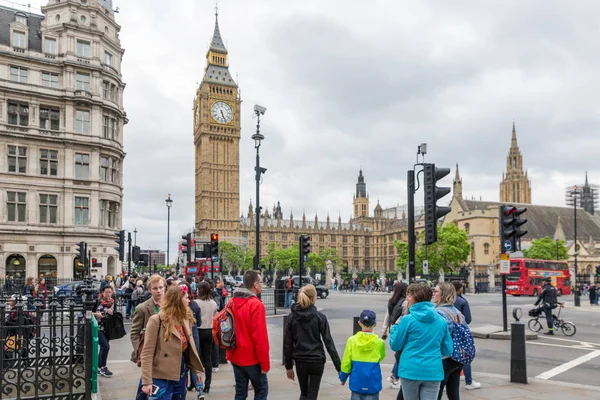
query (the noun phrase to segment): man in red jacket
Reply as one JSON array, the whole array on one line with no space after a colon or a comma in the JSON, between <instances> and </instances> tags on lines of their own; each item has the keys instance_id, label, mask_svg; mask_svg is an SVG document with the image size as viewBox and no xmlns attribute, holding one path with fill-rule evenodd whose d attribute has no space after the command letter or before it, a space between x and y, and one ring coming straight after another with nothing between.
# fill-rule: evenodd
<instances>
[{"instance_id":1,"label":"man in red jacket","mask_svg":"<svg viewBox=\"0 0 600 400\"><path fill-rule=\"evenodd\" d=\"M256 296L261 293L263 283L261 275L254 271L247 271L243 277L244 287L234 292L232 309L234 314L236 344L234 349L227 349L227 359L232 363L236 384L235 388L236 392L234 400L245 400L248 395L248 385L251 381L255 392L254 400L267 400L268 386L267 374L270 369L270 362L269 345L266 321L266 315L263 303Z\"/></svg>"}]
</instances>

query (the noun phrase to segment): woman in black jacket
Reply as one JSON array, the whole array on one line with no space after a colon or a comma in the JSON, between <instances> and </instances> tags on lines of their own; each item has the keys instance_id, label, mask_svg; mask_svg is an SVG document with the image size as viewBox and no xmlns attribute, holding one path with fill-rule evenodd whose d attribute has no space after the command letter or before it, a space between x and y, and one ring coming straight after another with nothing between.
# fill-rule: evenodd
<instances>
[{"instance_id":1,"label":"woman in black jacket","mask_svg":"<svg viewBox=\"0 0 600 400\"><path fill-rule=\"evenodd\" d=\"M318 311L315 306L317 295L315 287L309 284L303 287L298 294L298 303L293 305L285 327L284 342L284 361L288 378L294 380L293 362L295 362L301 394L300 399L312 400L317 398L326 360L323 342L339 374L341 362L330 333L329 325L326 316Z\"/></svg>"},{"instance_id":2,"label":"woman in black jacket","mask_svg":"<svg viewBox=\"0 0 600 400\"><path fill-rule=\"evenodd\" d=\"M384 340L388 337L391 327L402 315L406 314L407 304L405 304L408 285L404 282L400 282L395 286L393 295L388 302L386 314L383 325L382 339ZM388 379L394 389L400 389L400 380L397 374L400 352L395 352L395 361L391 375Z\"/></svg>"}]
</instances>

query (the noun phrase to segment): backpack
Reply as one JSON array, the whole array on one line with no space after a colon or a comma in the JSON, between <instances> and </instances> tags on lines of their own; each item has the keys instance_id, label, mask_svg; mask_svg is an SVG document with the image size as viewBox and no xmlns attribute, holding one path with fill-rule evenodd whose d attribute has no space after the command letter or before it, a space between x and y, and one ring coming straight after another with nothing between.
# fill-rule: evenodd
<instances>
[{"instance_id":1,"label":"backpack","mask_svg":"<svg viewBox=\"0 0 600 400\"><path fill-rule=\"evenodd\" d=\"M224 349L235 349L236 343L235 324L235 320L232 307L233 307L233 299L227 303L224 309L215 315L213 319L213 328L212 326L213 339L218 346Z\"/></svg>"},{"instance_id":2,"label":"backpack","mask_svg":"<svg viewBox=\"0 0 600 400\"><path fill-rule=\"evenodd\" d=\"M453 324L454 324L452 332L453 350L451 358L456 361L463 364L470 364L475 357L476 351L473 336L469 328L462 324L461 314L457 315L457 321L455 321L452 315L448 310L444 309L444 310L449 316Z\"/></svg>"},{"instance_id":3,"label":"backpack","mask_svg":"<svg viewBox=\"0 0 600 400\"><path fill-rule=\"evenodd\" d=\"M293 280L290 278L287 279L287 283L286 287L287 289L291 289L293 286Z\"/></svg>"},{"instance_id":4,"label":"backpack","mask_svg":"<svg viewBox=\"0 0 600 400\"><path fill-rule=\"evenodd\" d=\"M132 292L131 296L131 300L135 302L137 302L139 299L140 292L139 288L137 288Z\"/></svg>"}]
</instances>

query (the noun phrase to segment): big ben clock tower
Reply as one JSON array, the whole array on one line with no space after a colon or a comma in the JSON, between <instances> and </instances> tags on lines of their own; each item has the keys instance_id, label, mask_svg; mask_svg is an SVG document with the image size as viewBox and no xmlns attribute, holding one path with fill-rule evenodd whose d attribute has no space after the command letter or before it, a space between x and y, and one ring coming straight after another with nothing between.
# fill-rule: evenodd
<instances>
[{"instance_id":1,"label":"big ben clock tower","mask_svg":"<svg viewBox=\"0 0 600 400\"><path fill-rule=\"evenodd\" d=\"M237 85L228 71L228 54L220 34L217 13L212 41L206 56L206 66L204 76L195 96L193 108L194 112L195 178L195 227L198 240L207 241L211 233L219 233L222 239L233 241L239 237L239 150L240 128L240 101Z\"/></svg>"}]
</instances>

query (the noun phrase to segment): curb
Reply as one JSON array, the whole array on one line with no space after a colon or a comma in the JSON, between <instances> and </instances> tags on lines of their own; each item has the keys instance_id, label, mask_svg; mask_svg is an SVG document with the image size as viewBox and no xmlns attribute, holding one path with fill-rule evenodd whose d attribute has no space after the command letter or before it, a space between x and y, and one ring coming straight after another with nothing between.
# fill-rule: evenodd
<instances>
[{"instance_id":1,"label":"curb","mask_svg":"<svg viewBox=\"0 0 600 400\"><path fill-rule=\"evenodd\" d=\"M533 382L543 384L547 384L564 387L594 391L600 392L600 387L596 386L587 385L561 381L555 381L528 377L528 382ZM480 376L494 378L510 380L510 376L508 375L488 373L482 373L478 372L477 375ZM520 385L525 385L524 383Z\"/></svg>"}]
</instances>

